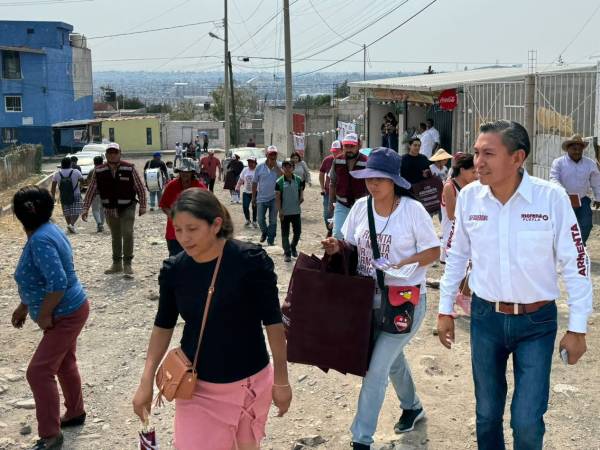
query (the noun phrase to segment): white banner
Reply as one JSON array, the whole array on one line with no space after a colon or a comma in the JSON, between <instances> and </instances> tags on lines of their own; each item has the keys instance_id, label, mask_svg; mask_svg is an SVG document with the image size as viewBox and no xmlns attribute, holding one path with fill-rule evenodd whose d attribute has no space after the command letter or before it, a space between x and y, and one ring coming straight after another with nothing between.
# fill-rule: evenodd
<instances>
[{"instance_id":1,"label":"white banner","mask_svg":"<svg viewBox=\"0 0 600 450\"><path fill-rule=\"evenodd\" d=\"M294 134L294 147L295 151L302 152L304 152L305 148L305 135L306 134L303 133L299 134Z\"/></svg>"},{"instance_id":2,"label":"white banner","mask_svg":"<svg viewBox=\"0 0 600 450\"><path fill-rule=\"evenodd\" d=\"M355 133L356 131L356 125L355 123L338 121L338 140L342 141L346 135L346 134L351 133Z\"/></svg>"}]
</instances>

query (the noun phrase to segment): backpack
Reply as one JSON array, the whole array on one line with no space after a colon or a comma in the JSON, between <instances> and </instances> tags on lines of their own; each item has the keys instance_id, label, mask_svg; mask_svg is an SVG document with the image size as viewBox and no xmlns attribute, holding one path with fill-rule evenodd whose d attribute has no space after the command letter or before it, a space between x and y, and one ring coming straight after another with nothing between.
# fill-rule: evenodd
<instances>
[{"instance_id":1,"label":"backpack","mask_svg":"<svg viewBox=\"0 0 600 450\"><path fill-rule=\"evenodd\" d=\"M72 169L68 176L63 176L59 170L60 179L59 186L60 200L63 205L70 205L75 203L75 194L74 194L76 187L73 186L71 178L73 171Z\"/></svg>"}]
</instances>

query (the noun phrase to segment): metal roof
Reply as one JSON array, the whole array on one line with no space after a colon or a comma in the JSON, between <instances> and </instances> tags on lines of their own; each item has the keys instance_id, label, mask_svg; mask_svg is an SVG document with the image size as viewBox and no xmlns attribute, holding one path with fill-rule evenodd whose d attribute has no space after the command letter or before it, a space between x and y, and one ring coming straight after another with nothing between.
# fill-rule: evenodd
<instances>
[{"instance_id":1,"label":"metal roof","mask_svg":"<svg viewBox=\"0 0 600 450\"><path fill-rule=\"evenodd\" d=\"M65 121L53 124L52 127L65 127L82 126L94 123L98 123L103 121L102 120L96 119L87 119L83 120L77 120Z\"/></svg>"},{"instance_id":2,"label":"metal roof","mask_svg":"<svg viewBox=\"0 0 600 450\"><path fill-rule=\"evenodd\" d=\"M513 81L522 80L528 73L527 68L515 67L495 67L453 72L427 74L412 76L353 82L349 83L352 88L389 89L415 91L440 91L446 89L456 88L464 84L491 81ZM584 67L557 67L547 70L541 73L552 72L563 72L595 69L595 66Z\"/></svg>"}]
</instances>

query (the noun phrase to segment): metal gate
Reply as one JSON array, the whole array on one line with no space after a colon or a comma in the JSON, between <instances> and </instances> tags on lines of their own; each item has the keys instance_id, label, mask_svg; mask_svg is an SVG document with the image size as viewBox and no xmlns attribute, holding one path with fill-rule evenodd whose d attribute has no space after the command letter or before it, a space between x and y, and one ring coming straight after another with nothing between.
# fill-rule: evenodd
<instances>
[{"instance_id":1,"label":"metal gate","mask_svg":"<svg viewBox=\"0 0 600 450\"><path fill-rule=\"evenodd\" d=\"M465 84L464 89L464 107L463 111L464 137L464 150L471 152L478 135L480 125L486 122L501 119L513 120L525 124L525 81L515 81L513 82L494 82Z\"/></svg>"},{"instance_id":2,"label":"metal gate","mask_svg":"<svg viewBox=\"0 0 600 450\"><path fill-rule=\"evenodd\" d=\"M549 172L553 160L562 155L561 144L567 138L575 134L579 134L589 140L598 133L596 122L598 118L597 109L598 84L597 70L586 70L536 75L535 107L534 175L545 179L549 179ZM586 155L595 159L593 147L591 144L586 150Z\"/></svg>"}]
</instances>

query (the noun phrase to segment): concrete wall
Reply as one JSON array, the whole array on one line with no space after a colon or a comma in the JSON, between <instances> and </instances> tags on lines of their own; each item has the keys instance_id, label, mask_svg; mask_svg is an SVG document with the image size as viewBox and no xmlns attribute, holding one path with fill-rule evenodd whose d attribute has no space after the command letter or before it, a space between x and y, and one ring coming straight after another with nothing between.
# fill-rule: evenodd
<instances>
[{"instance_id":1,"label":"concrete wall","mask_svg":"<svg viewBox=\"0 0 600 450\"><path fill-rule=\"evenodd\" d=\"M70 25L58 22L0 21L0 45L33 48L43 53L19 52L22 79L0 79L0 127L16 129L16 143L42 144L46 155L54 154L51 124L64 121L93 118L92 78L91 71L91 52L87 49L72 48L68 37L74 28ZM5 112L4 103L4 95L21 95L22 112ZM0 142L0 148L12 144Z\"/></svg>"},{"instance_id":2,"label":"concrete wall","mask_svg":"<svg viewBox=\"0 0 600 450\"><path fill-rule=\"evenodd\" d=\"M204 121L165 121L162 126L162 145L163 149L174 149L176 142L184 143L185 142L193 142L194 138L202 131L209 132L209 147L214 148L223 148L225 135L224 122Z\"/></svg>"},{"instance_id":3,"label":"concrete wall","mask_svg":"<svg viewBox=\"0 0 600 450\"><path fill-rule=\"evenodd\" d=\"M24 146L16 147L0 158L0 189L5 189L29 177L33 174L41 171L41 160L42 150L41 146L25 145Z\"/></svg>"},{"instance_id":4,"label":"concrete wall","mask_svg":"<svg viewBox=\"0 0 600 450\"><path fill-rule=\"evenodd\" d=\"M103 139L110 139L110 128L114 128L114 142L119 144L123 152L140 152L157 151L161 150L161 133L160 118L156 117L124 117L120 118L114 118L103 120L102 125L102 133ZM147 142L147 128L152 129L152 142L149 146Z\"/></svg>"}]
</instances>

